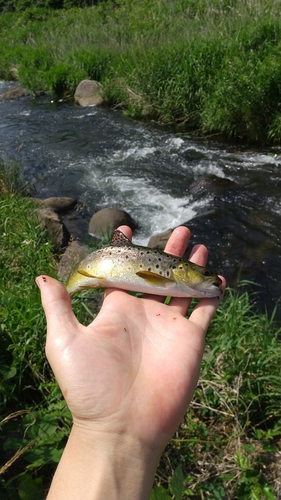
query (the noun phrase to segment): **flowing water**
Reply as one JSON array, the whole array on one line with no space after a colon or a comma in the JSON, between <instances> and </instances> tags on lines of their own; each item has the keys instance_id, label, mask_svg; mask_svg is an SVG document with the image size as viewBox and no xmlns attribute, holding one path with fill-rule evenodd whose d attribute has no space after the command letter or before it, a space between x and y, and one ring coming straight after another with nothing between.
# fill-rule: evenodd
<instances>
[{"instance_id":1,"label":"flowing water","mask_svg":"<svg viewBox=\"0 0 281 500\"><path fill-rule=\"evenodd\" d=\"M106 206L124 208L139 224L140 228L134 236L134 241L146 245L151 235L187 222L193 233L192 244L204 242L210 250L209 266L226 276L232 286L239 275L244 279L255 280L259 284L257 304L272 310L280 296L281 204L281 156L268 151L257 151L216 142L182 137L171 130L150 124L134 122L113 111L97 107L83 108L69 104L52 102L49 95L34 99L27 97L11 101L0 101L0 155L4 160L18 159L25 179L33 191L33 195L43 198L62 195L77 198L85 208L78 216L84 231L89 215ZM8 87L9 83L0 82L0 94Z\"/></svg>"}]
</instances>

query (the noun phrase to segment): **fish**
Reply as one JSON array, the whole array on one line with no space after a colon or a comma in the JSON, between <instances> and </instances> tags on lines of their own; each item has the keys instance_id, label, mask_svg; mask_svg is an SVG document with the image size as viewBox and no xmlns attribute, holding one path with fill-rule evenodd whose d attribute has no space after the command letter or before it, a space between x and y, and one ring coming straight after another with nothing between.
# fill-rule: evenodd
<instances>
[{"instance_id":1,"label":"fish","mask_svg":"<svg viewBox=\"0 0 281 500\"><path fill-rule=\"evenodd\" d=\"M82 290L93 289L116 288L127 291L153 294L162 296L199 298L206 297L219 297L222 293L220 286L222 282L218 276L204 267L164 252L160 250L133 244L118 228L113 234L110 244L91 253L83 259L70 275L65 286L71 296Z\"/></svg>"}]
</instances>

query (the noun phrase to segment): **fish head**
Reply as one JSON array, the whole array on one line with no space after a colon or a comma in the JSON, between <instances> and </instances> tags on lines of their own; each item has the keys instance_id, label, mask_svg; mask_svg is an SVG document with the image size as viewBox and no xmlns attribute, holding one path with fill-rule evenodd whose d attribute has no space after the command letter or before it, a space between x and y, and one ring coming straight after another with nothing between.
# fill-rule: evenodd
<instances>
[{"instance_id":1,"label":"fish head","mask_svg":"<svg viewBox=\"0 0 281 500\"><path fill-rule=\"evenodd\" d=\"M200 266L188 261L181 261L173 271L173 275L176 282L184 286L184 284L199 294L196 296L207 297L213 297L221 295L222 291L219 287L222 283L222 281L216 274L204 267Z\"/></svg>"}]
</instances>

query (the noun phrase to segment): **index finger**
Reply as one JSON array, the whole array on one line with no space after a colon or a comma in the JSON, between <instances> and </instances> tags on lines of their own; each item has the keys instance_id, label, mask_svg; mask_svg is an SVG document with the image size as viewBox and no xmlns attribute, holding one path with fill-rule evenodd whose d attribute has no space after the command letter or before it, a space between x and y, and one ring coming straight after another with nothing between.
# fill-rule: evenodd
<instances>
[{"instance_id":1,"label":"index finger","mask_svg":"<svg viewBox=\"0 0 281 500\"><path fill-rule=\"evenodd\" d=\"M178 257L182 257L183 256L188 244L190 237L191 234L189 229L185 226L179 226L173 231L166 245L164 250L165 252Z\"/></svg>"}]
</instances>

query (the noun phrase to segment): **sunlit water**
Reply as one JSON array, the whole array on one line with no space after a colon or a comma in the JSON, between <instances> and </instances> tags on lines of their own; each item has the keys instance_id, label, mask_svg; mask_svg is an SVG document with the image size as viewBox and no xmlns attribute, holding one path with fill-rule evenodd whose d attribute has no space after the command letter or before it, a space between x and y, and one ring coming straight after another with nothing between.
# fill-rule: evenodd
<instances>
[{"instance_id":1,"label":"sunlit water","mask_svg":"<svg viewBox=\"0 0 281 500\"><path fill-rule=\"evenodd\" d=\"M259 304L272 308L280 296L281 202L281 157L268 152L252 151L209 141L203 141L182 137L169 130L151 124L137 123L123 117L120 113L97 107L84 108L63 103L59 104L53 103L48 95L35 99L27 97L12 101L0 101L0 154L5 160L19 158L24 177L35 195L44 198L49 196L60 195L75 197L85 206L85 217L106 206L123 208L137 221L140 227L133 238L135 242L146 244L151 235L189 221L193 234L192 243L204 242L210 249L210 264L219 272L224 273L233 285L239 272L243 278L254 280L260 284ZM203 192L195 196L188 190L191 184L202 177L211 175L235 182L234 189L228 189L218 194ZM0 93L10 84L1 82Z\"/></svg>"}]
</instances>

